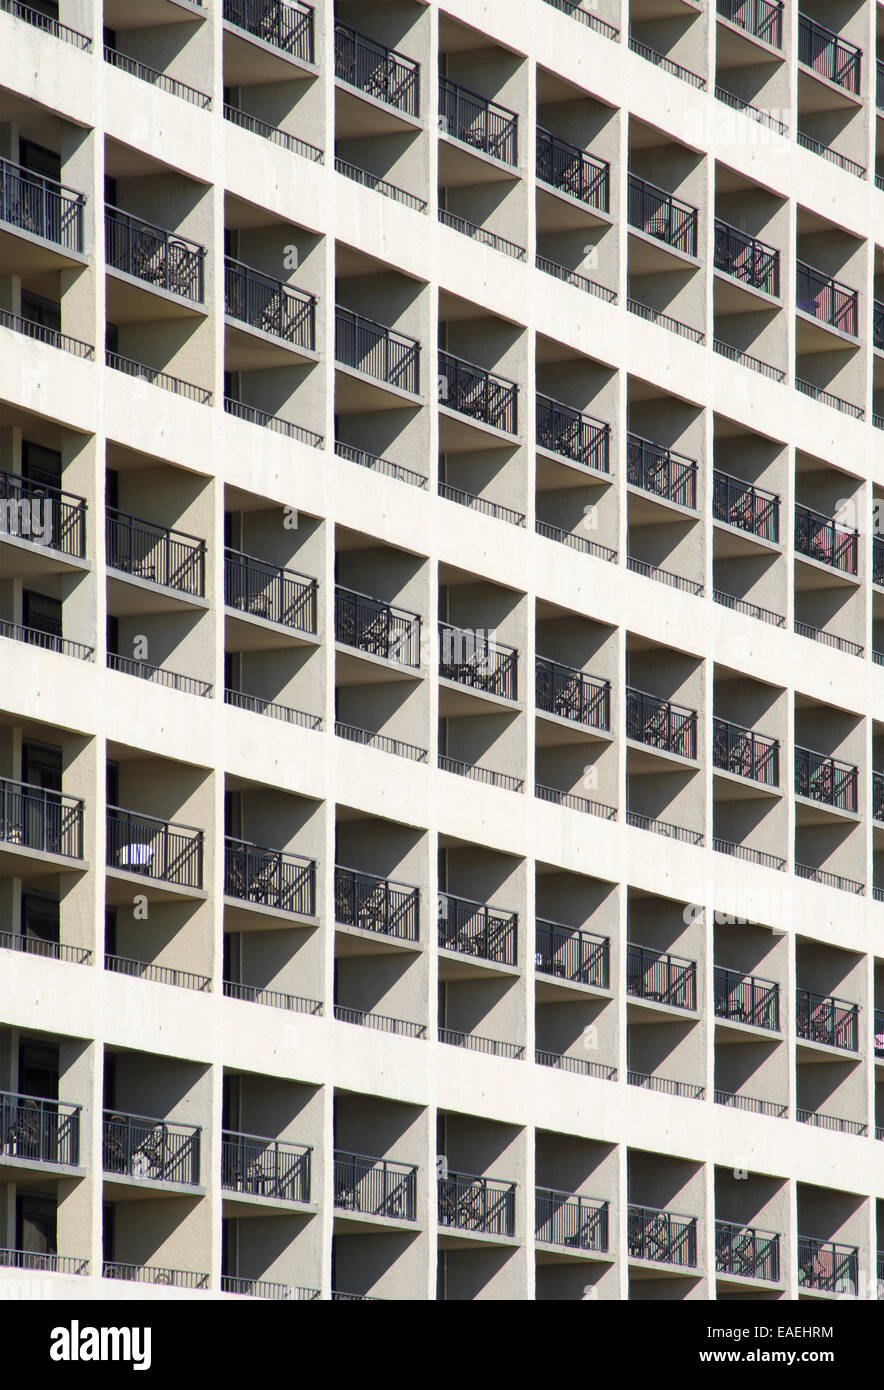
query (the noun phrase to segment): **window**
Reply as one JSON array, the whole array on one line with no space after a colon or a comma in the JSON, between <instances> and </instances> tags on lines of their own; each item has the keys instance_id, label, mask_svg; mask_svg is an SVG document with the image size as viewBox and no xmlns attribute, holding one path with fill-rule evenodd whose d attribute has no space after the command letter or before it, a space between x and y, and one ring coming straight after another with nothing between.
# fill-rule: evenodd
<instances>
[{"instance_id":1,"label":"window","mask_svg":"<svg viewBox=\"0 0 884 1390\"><path fill-rule=\"evenodd\" d=\"M49 791L61 792L62 787L62 749L58 746L29 741L25 741L22 746L22 781Z\"/></svg>"},{"instance_id":2,"label":"window","mask_svg":"<svg viewBox=\"0 0 884 1390\"><path fill-rule=\"evenodd\" d=\"M16 1232L15 1243L17 1249L36 1254L57 1254L57 1206L54 1200L30 1194L22 1193L16 1197Z\"/></svg>"},{"instance_id":3,"label":"window","mask_svg":"<svg viewBox=\"0 0 884 1390\"><path fill-rule=\"evenodd\" d=\"M23 439L21 471L22 476L35 483L53 487L60 486L62 470L62 457L60 452Z\"/></svg>"},{"instance_id":4,"label":"window","mask_svg":"<svg viewBox=\"0 0 884 1390\"><path fill-rule=\"evenodd\" d=\"M61 313L59 301L46 299L29 291L23 290L21 294L21 317L29 322L52 331L59 332L61 327Z\"/></svg>"},{"instance_id":5,"label":"window","mask_svg":"<svg viewBox=\"0 0 884 1390\"><path fill-rule=\"evenodd\" d=\"M24 891L21 896L20 927L22 937L29 941L58 944L60 939L60 907L58 898L51 895L28 891Z\"/></svg>"},{"instance_id":6,"label":"window","mask_svg":"<svg viewBox=\"0 0 884 1390\"><path fill-rule=\"evenodd\" d=\"M37 592L25 589L22 593L22 619L24 627L32 631L58 637L62 637L62 605L60 601Z\"/></svg>"},{"instance_id":7,"label":"window","mask_svg":"<svg viewBox=\"0 0 884 1390\"><path fill-rule=\"evenodd\" d=\"M22 138L19 143L19 162L24 168L37 174L57 181L61 180L61 163L60 156L53 151L32 141Z\"/></svg>"},{"instance_id":8,"label":"window","mask_svg":"<svg viewBox=\"0 0 884 1390\"><path fill-rule=\"evenodd\" d=\"M25 1095L54 1101L58 1099L59 1061L59 1050L57 1045L23 1039L19 1046L18 1083L19 1091Z\"/></svg>"}]
</instances>

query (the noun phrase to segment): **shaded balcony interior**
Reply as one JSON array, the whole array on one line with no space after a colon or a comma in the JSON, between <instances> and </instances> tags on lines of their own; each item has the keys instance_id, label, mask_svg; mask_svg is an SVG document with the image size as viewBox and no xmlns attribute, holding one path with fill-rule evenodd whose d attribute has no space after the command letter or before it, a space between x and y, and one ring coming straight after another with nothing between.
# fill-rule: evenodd
<instances>
[{"instance_id":1,"label":"shaded balcony interior","mask_svg":"<svg viewBox=\"0 0 884 1390\"><path fill-rule=\"evenodd\" d=\"M797 388L813 398L825 400L828 394L851 415L862 419L866 385L865 355L860 345L860 311L858 286L866 282L866 243L816 213L800 205L797 209L796 246L796 308L795 371Z\"/></svg>"},{"instance_id":2,"label":"shaded balcony interior","mask_svg":"<svg viewBox=\"0 0 884 1390\"><path fill-rule=\"evenodd\" d=\"M411 974L428 924L422 920L422 887L427 881L427 848L424 833L409 825L369 815L340 803L337 808L334 886L336 981L336 1006L368 1013L383 999L383 1015L420 1024L425 1019L414 1011L425 987L422 961ZM349 988L361 991L351 997Z\"/></svg>"},{"instance_id":3,"label":"shaded balcony interior","mask_svg":"<svg viewBox=\"0 0 884 1390\"><path fill-rule=\"evenodd\" d=\"M729 913L715 912L713 925L714 945L713 991L714 1009L714 1103L751 1114L781 1117L786 1114L789 1093L788 1054L782 1038L792 1027L787 1011L788 938L761 923L748 922ZM749 1217L726 1216L728 1220L749 1220Z\"/></svg>"},{"instance_id":4,"label":"shaded balcony interior","mask_svg":"<svg viewBox=\"0 0 884 1390\"><path fill-rule=\"evenodd\" d=\"M517 1232L516 1186L511 1177L527 1143L524 1129L465 1113L440 1110L437 1116L437 1170L436 1193L439 1249L436 1298L445 1301L467 1301L482 1297L507 1299L517 1296L524 1278L514 1257Z\"/></svg>"},{"instance_id":5,"label":"shaded balcony interior","mask_svg":"<svg viewBox=\"0 0 884 1390\"><path fill-rule=\"evenodd\" d=\"M705 331L705 278L699 258L699 209L705 198L704 162L700 155L677 142L663 132L635 118L629 118L627 216L629 226L627 264L629 307L653 323L660 315L685 336L701 342ZM680 7L695 13L693 7L676 0Z\"/></svg>"},{"instance_id":6,"label":"shaded balcony interior","mask_svg":"<svg viewBox=\"0 0 884 1390\"><path fill-rule=\"evenodd\" d=\"M705 952L704 919L690 905L632 888L627 896L627 940L625 948L625 974L627 1001L627 1047L628 1083L642 1088L693 1099L702 1098L705 1092L703 1065L705 1022L699 1019L698 977Z\"/></svg>"},{"instance_id":7,"label":"shaded balcony interior","mask_svg":"<svg viewBox=\"0 0 884 1390\"><path fill-rule=\"evenodd\" d=\"M785 61L784 42L786 33L785 8L781 0L717 0L715 48L715 90L732 110L739 112L748 107L768 113L772 124L766 127L783 134L790 102L790 75Z\"/></svg>"},{"instance_id":8,"label":"shaded balcony interior","mask_svg":"<svg viewBox=\"0 0 884 1390\"><path fill-rule=\"evenodd\" d=\"M799 143L854 173L864 174L868 163L862 89L872 80L868 69L864 75L863 48L867 38L867 29L858 12L848 6L831 4L829 0L807 0L800 8L798 19L798 89L797 126Z\"/></svg>"},{"instance_id":9,"label":"shaded balcony interior","mask_svg":"<svg viewBox=\"0 0 884 1390\"><path fill-rule=\"evenodd\" d=\"M513 790L521 790L526 768L527 734L524 713L524 683L531 678L524 670L519 648L523 645L527 600L515 591L443 562L438 571L439 765L450 772Z\"/></svg>"},{"instance_id":10,"label":"shaded balcony interior","mask_svg":"<svg viewBox=\"0 0 884 1390\"><path fill-rule=\"evenodd\" d=\"M716 1300L733 1301L749 1298L765 1301L780 1298L785 1271L786 1250L783 1233L791 1227L788 1183L756 1171L734 1170L717 1164L714 1172Z\"/></svg>"},{"instance_id":11,"label":"shaded balcony interior","mask_svg":"<svg viewBox=\"0 0 884 1390\"><path fill-rule=\"evenodd\" d=\"M102 13L103 23L102 41L104 61L121 71L190 103L198 109L208 109L211 97L199 87L212 60L211 27L205 23L205 12L192 5L183 6L161 0L153 0L147 5L134 8L125 0L104 0Z\"/></svg>"},{"instance_id":12,"label":"shaded balcony interior","mask_svg":"<svg viewBox=\"0 0 884 1390\"><path fill-rule=\"evenodd\" d=\"M718 413L714 418L714 469L712 483L713 552L713 587L715 602L781 627L785 622L788 574L781 548L788 538L788 517L782 500L790 480L787 451L779 444Z\"/></svg>"},{"instance_id":13,"label":"shaded balcony interior","mask_svg":"<svg viewBox=\"0 0 884 1390\"><path fill-rule=\"evenodd\" d=\"M748 364L772 379L784 380L787 367L787 321L782 311L783 269L780 249L788 238L788 203L720 162L715 167L714 273L713 298L715 340L733 360L749 359Z\"/></svg>"},{"instance_id":14,"label":"shaded balcony interior","mask_svg":"<svg viewBox=\"0 0 884 1390\"><path fill-rule=\"evenodd\" d=\"M706 35L699 4L692 0L630 0L628 9L630 39L633 50L649 61L669 72L686 69L692 81L692 85L699 86L706 73Z\"/></svg>"},{"instance_id":15,"label":"shaded balcony interior","mask_svg":"<svg viewBox=\"0 0 884 1390\"><path fill-rule=\"evenodd\" d=\"M617 1074L618 1030L615 990L619 976L619 930L620 896L615 885L602 879L568 872L539 861L536 866L534 969L536 1061L542 1065L602 1079L615 1079Z\"/></svg>"},{"instance_id":16,"label":"shaded balcony interior","mask_svg":"<svg viewBox=\"0 0 884 1390\"><path fill-rule=\"evenodd\" d=\"M84 866L85 820L84 789L86 745L81 736L61 726L26 719L9 713L0 719L0 806L0 880L5 886L7 930L19 919L20 893L31 889L69 900L72 926L77 923L72 940L85 947L91 943L91 933L84 919L77 922Z\"/></svg>"},{"instance_id":17,"label":"shaded balcony interior","mask_svg":"<svg viewBox=\"0 0 884 1390\"><path fill-rule=\"evenodd\" d=\"M617 1195L614 1145L539 1129L535 1133L535 1295L538 1301L570 1301L618 1296L614 1281L615 1216Z\"/></svg>"},{"instance_id":18,"label":"shaded balcony interior","mask_svg":"<svg viewBox=\"0 0 884 1390\"><path fill-rule=\"evenodd\" d=\"M617 806L619 785L614 731L616 727L613 692L618 662L615 629L543 600L537 600L535 615L536 646L534 703L535 783L560 794L583 796L608 808Z\"/></svg>"},{"instance_id":19,"label":"shaded balcony interior","mask_svg":"<svg viewBox=\"0 0 884 1390\"><path fill-rule=\"evenodd\" d=\"M697 1269L700 1232L700 1223L697 1213L703 1210L705 1198L705 1176L703 1166L687 1159L674 1159L631 1147L627 1157L629 1299L637 1301L685 1299L703 1297L703 1286Z\"/></svg>"},{"instance_id":20,"label":"shaded balcony interior","mask_svg":"<svg viewBox=\"0 0 884 1390\"><path fill-rule=\"evenodd\" d=\"M687 843L702 844L705 811L703 781L698 772L699 727L703 680L702 663L691 655L660 645L633 633L628 633L626 659L627 823Z\"/></svg>"},{"instance_id":21,"label":"shaded balcony interior","mask_svg":"<svg viewBox=\"0 0 884 1390\"><path fill-rule=\"evenodd\" d=\"M800 451L796 451L795 468L794 562L795 626L799 633L858 656L864 651L866 597L860 582L861 568L859 519L864 509L863 480Z\"/></svg>"},{"instance_id":22,"label":"shaded balcony interior","mask_svg":"<svg viewBox=\"0 0 884 1390\"><path fill-rule=\"evenodd\" d=\"M865 1236L864 1224L867 1220L865 1204L857 1195L830 1187L824 1188L800 1181L797 1186L797 1253L799 1301L858 1294L860 1290L859 1247Z\"/></svg>"},{"instance_id":23,"label":"shaded balcony interior","mask_svg":"<svg viewBox=\"0 0 884 1390\"><path fill-rule=\"evenodd\" d=\"M703 414L697 407L637 377L630 377L628 385L627 423L627 533L629 569L687 593L702 594L704 586L703 556L704 546L704 523L697 514L699 461L704 449Z\"/></svg>"},{"instance_id":24,"label":"shaded balcony interior","mask_svg":"<svg viewBox=\"0 0 884 1390\"><path fill-rule=\"evenodd\" d=\"M335 732L346 740L425 763L429 752L429 689L424 679L426 618L429 601L428 565L415 555L340 525L335 535Z\"/></svg>"},{"instance_id":25,"label":"shaded balcony interior","mask_svg":"<svg viewBox=\"0 0 884 1390\"><path fill-rule=\"evenodd\" d=\"M318 160L324 147L324 98L317 63L317 40L314 7L293 0L223 0L223 61L224 117L310 161Z\"/></svg>"},{"instance_id":26,"label":"shaded balcony interior","mask_svg":"<svg viewBox=\"0 0 884 1390\"><path fill-rule=\"evenodd\" d=\"M840 949L800 935L795 945L796 1118L803 1123L843 1133L865 1134L867 1076L859 1052L864 1049L860 1031L866 1032L864 959L857 953Z\"/></svg>"},{"instance_id":27,"label":"shaded balcony interior","mask_svg":"<svg viewBox=\"0 0 884 1390\"><path fill-rule=\"evenodd\" d=\"M717 663L714 670L713 709L713 832L715 849L742 859L778 869L785 868L787 852L787 802L783 795L782 748L788 737L788 707L784 691L734 669Z\"/></svg>"},{"instance_id":28,"label":"shaded balcony interior","mask_svg":"<svg viewBox=\"0 0 884 1390\"><path fill-rule=\"evenodd\" d=\"M794 710L795 816L795 872L821 883L841 880L848 891L858 892L866 882L865 837L862 830L861 812L867 792L864 778L860 778L859 766L864 764L864 724L860 716L796 692Z\"/></svg>"}]
</instances>

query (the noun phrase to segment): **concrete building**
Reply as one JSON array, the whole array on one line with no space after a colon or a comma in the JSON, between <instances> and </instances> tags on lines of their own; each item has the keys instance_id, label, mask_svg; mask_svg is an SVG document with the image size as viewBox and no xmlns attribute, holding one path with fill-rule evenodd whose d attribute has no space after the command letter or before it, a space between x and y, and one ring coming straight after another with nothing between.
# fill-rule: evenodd
<instances>
[{"instance_id":1,"label":"concrete building","mask_svg":"<svg viewBox=\"0 0 884 1390\"><path fill-rule=\"evenodd\" d=\"M582 0L0 0L0 1277L44 1298L642 1300L875 1298L884 1237L884 545L877 533L884 481L884 8L870 0Z\"/></svg>"}]
</instances>

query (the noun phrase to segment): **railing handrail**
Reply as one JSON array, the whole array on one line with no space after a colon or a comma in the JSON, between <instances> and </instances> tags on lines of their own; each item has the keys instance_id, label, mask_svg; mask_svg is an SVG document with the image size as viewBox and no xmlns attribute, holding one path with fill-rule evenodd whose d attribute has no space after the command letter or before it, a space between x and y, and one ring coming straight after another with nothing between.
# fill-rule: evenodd
<instances>
[{"instance_id":1,"label":"railing handrail","mask_svg":"<svg viewBox=\"0 0 884 1390\"><path fill-rule=\"evenodd\" d=\"M682 958L667 951L662 951L627 940L627 950L631 952L636 953L644 959L659 960L681 967L689 967L695 971L697 962L689 958Z\"/></svg>"},{"instance_id":2,"label":"railing handrail","mask_svg":"<svg viewBox=\"0 0 884 1390\"><path fill-rule=\"evenodd\" d=\"M222 1133L222 1141L233 1142L243 1140L269 1146L282 1152L291 1152L300 1156L313 1152L314 1146L310 1144L301 1144L297 1142L232 1130L224 1129Z\"/></svg>"},{"instance_id":3,"label":"railing handrail","mask_svg":"<svg viewBox=\"0 0 884 1390\"><path fill-rule=\"evenodd\" d=\"M856 1002L849 1001L838 996L823 993L802 987L796 987L796 1000L806 999L810 1001L814 1000L824 1003L842 1006L850 1013L860 1014L862 1006Z\"/></svg>"},{"instance_id":4,"label":"railing handrail","mask_svg":"<svg viewBox=\"0 0 884 1390\"><path fill-rule=\"evenodd\" d=\"M803 28L821 35L834 42L836 46L841 47L856 55L862 55L862 49L845 39L838 33L799 11L799 28Z\"/></svg>"},{"instance_id":5,"label":"railing handrail","mask_svg":"<svg viewBox=\"0 0 884 1390\"><path fill-rule=\"evenodd\" d=\"M847 526L835 518L813 508L804 503L796 501L795 506L796 515L800 513L823 522L845 536L858 536L859 532L857 528Z\"/></svg>"},{"instance_id":6,"label":"railing handrail","mask_svg":"<svg viewBox=\"0 0 884 1390\"><path fill-rule=\"evenodd\" d=\"M204 259L207 253L205 247L176 230L162 227L114 205L105 203L105 215L113 221L117 221L123 224L135 226L156 236L165 242L172 240L184 244L188 251Z\"/></svg>"},{"instance_id":7,"label":"railing handrail","mask_svg":"<svg viewBox=\"0 0 884 1390\"><path fill-rule=\"evenodd\" d=\"M499 652L507 656L518 654L518 649L503 643L490 641L484 638L478 640L475 633L482 630L463 628L445 619L438 619L438 625L440 636L443 629L461 636L465 636L473 639L478 650L480 644L482 649L494 652Z\"/></svg>"},{"instance_id":8,"label":"railing handrail","mask_svg":"<svg viewBox=\"0 0 884 1390\"><path fill-rule=\"evenodd\" d=\"M69 492L54 484L31 479L22 474L18 474L6 469L0 469L0 479L7 479L24 492L30 490L37 492L41 496L49 493L53 498L74 503L84 511L88 509L88 503L86 499L77 494Z\"/></svg>"},{"instance_id":9,"label":"railing handrail","mask_svg":"<svg viewBox=\"0 0 884 1390\"><path fill-rule=\"evenodd\" d=\"M510 122L518 122L518 117L517 113L440 73L439 82L441 89L447 89L450 93L465 96L476 102L486 110L503 116Z\"/></svg>"},{"instance_id":10,"label":"railing handrail","mask_svg":"<svg viewBox=\"0 0 884 1390\"><path fill-rule=\"evenodd\" d=\"M681 464L688 465L693 471L698 468L697 461L680 453L668 446L664 446L654 441L640 435L630 430L627 434L627 441L646 446L657 454L673 460Z\"/></svg>"},{"instance_id":11,"label":"railing handrail","mask_svg":"<svg viewBox=\"0 0 884 1390\"><path fill-rule=\"evenodd\" d=\"M376 596L361 592L336 582L335 587L336 596L338 594L356 598L376 606L394 615L413 620L420 621L420 614L400 607L385 600L379 599Z\"/></svg>"},{"instance_id":12,"label":"railing handrail","mask_svg":"<svg viewBox=\"0 0 884 1390\"><path fill-rule=\"evenodd\" d=\"M780 986L778 982L741 971L730 967L714 965L714 976L731 978L740 982L748 982L779 990Z\"/></svg>"},{"instance_id":13,"label":"railing handrail","mask_svg":"<svg viewBox=\"0 0 884 1390\"><path fill-rule=\"evenodd\" d=\"M438 361L448 363L458 368L465 368L494 383L509 389L520 390L517 383L467 359L440 348L438 352Z\"/></svg>"},{"instance_id":14,"label":"railing handrail","mask_svg":"<svg viewBox=\"0 0 884 1390\"><path fill-rule=\"evenodd\" d=\"M191 543L201 551L206 551L206 539L197 536L125 511L108 505L105 510L107 519L129 523L135 523L146 531L167 538L173 538Z\"/></svg>"},{"instance_id":15,"label":"railing handrail","mask_svg":"<svg viewBox=\"0 0 884 1390\"><path fill-rule=\"evenodd\" d=\"M294 570L286 566L252 555L229 546L225 546L225 559L237 562L246 561L261 568L266 571L272 571L275 576L283 576L295 579L314 587L318 587L318 582L315 578Z\"/></svg>"},{"instance_id":16,"label":"railing handrail","mask_svg":"<svg viewBox=\"0 0 884 1390\"><path fill-rule=\"evenodd\" d=\"M440 890L439 899L445 899L452 902L478 908L485 913L503 919L517 920L518 916L517 910L510 910L496 907L491 904L449 892Z\"/></svg>"},{"instance_id":17,"label":"railing handrail","mask_svg":"<svg viewBox=\"0 0 884 1390\"><path fill-rule=\"evenodd\" d=\"M247 278L259 282L263 282L297 299L305 305L316 304L316 298L314 294L299 289L288 282L228 255L224 256L225 269L230 268L242 274Z\"/></svg>"},{"instance_id":18,"label":"railing handrail","mask_svg":"<svg viewBox=\"0 0 884 1390\"><path fill-rule=\"evenodd\" d=\"M287 850L278 849L225 834L225 847L233 847L259 851L263 855L270 855L285 860L289 860L299 864L304 867L315 866L316 861L308 856L304 856Z\"/></svg>"},{"instance_id":19,"label":"railing handrail","mask_svg":"<svg viewBox=\"0 0 884 1390\"><path fill-rule=\"evenodd\" d=\"M394 1173L398 1172L404 1174L417 1173L419 1165L415 1164L410 1164L373 1155L367 1155L337 1148L333 1152L334 1162L352 1162L369 1165L373 1168L378 1167Z\"/></svg>"},{"instance_id":20,"label":"railing handrail","mask_svg":"<svg viewBox=\"0 0 884 1390\"><path fill-rule=\"evenodd\" d=\"M11 789L28 795L35 794L35 798L44 801L50 801L54 804L66 805L71 809L77 806L82 808L85 804L83 798L76 797L58 790L47 788L6 776L0 776L0 790Z\"/></svg>"},{"instance_id":21,"label":"railing handrail","mask_svg":"<svg viewBox=\"0 0 884 1390\"><path fill-rule=\"evenodd\" d=\"M51 176L37 172L6 157L0 156L0 173L11 172L23 181L45 189L59 196L66 196L79 205L84 206L87 200L87 195L65 185Z\"/></svg>"},{"instance_id":22,"label":"railing handrail","mask_svg":"<svg viewBox=\"0 0 884 1390\"><path fill-rule=\"evenodd\" d=\"M796 744L794 750L796 754L817 760L818 765L830 766L839 771L854 773L858 772L857 766L829 755Z\"/></svg>"},{"instance_id":23,"label":"railing handrail","mask_svg":"<svg viewBox=\"0 0 884 1390\"><path fill-rule=\"evenodd\" d=\"M139 822L164 827L178 831L185 831L196 836L203 837L205 832L199 828L168 820L109 804L106 809L109 819L111 816L115 819L120 816Z\"/></svg>"},{"instance_id":24,"label":"railing handrail","mask_svg":"<svg viewBox=\"0 0 884 1390\"><path fill-rule=\"evenodd\" d=\"M165 1119L160 1117L140 1115L113 1108L103 1107L103 1123L113 1123L119 1121L135 1121L139 1123L164 1128L170 1132L190 1136L201 1134L203 1126L199 1125L193 1125L186 1122Z\"/></svg>"},{"instance_id":25,"label":"railing handrail","mask_svg":"<svg viewBox=\"0 0 884 1390\"><path fill-rule=\"evenodd\" d=\"M627 695L636 695L655 704L659 707L668 709L678 714L688 715L696 719L697 711L680 705L663 697L657 696L628 683L626 689Z\"/></svg>"},{"instance_id":26,"label":"railing handrail","mask_svg":"<svg viewBox=\"0 0 884 1390\"><path fill-rule=\"evenodd\" d=\"M366 326L377 331L378 336L390 339L411 347L420 347L420 341L389 326L381 323L358 311L353 310L344 305L335 303L335 316L352 321L355 325Z\"/></svg>"},{"instance_id":27,"label":"railing handrail","mask_svg":"<svg viewBox=\"0 0 884 1390\"><path fill-rule=\"evenodd\" d=\"M629 171L628 176L629 183L635 187L651 192L680 210L696 215L698 211L696 207L683 201L669 191L655 184L651 181Z\"/></svg>"},{"instance_id":28,"label":"railing handrail","mask_svg":"<svg viewBox=\"0 0 884 1390\"><path fill-rule=\"evenodd\" d=\"M0 1105L7 1101L17 1102L24 1101L33 1103L41 1110L45 1107L64 1115L69 1116L82 1112L83 1108L82 1104L52 1098L35 1096L30 1094L11 1091L0 1091Z\"/></svg>"},{"instance_id":29,"label":"railing handrail","mask_svg":"<svg viewBox=\"0 0 884 1390\"><path fill-rule=\"evenodd\" d=\"M745 491L750 493L767 501L780 502L780 495L723 470L717 467L713 469L713 479L720 479L726 482L736 484Z\"/></svg>"},{"instance_id":30,"label":"railing handrail","mask_svg":"<svg viewBox=\"0 0 884 1390\"><path fill-rule=\"evenodd\" d=\"M356 869L335 863L334 870L336 875L341 874L353 875L355 879L359 879L383 885L389 888L402 890L410 894L420 892L417 887L377 875L361 869Z\"/></svg>"}]
</instances>

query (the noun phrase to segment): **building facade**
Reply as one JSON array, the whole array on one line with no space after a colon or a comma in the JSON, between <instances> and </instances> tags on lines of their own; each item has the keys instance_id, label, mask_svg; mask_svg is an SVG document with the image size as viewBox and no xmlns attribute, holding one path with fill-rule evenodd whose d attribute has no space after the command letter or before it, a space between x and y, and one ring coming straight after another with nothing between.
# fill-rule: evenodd
<instances>
[{"instance_id":1,"label":"building facade","mask_svg":"<svg viewBox=\"0 0 884 1390\"><path fill-rule=\"evenodd\" d=\"M315 0L0 0L0 1278L42 1298L575 1300L876 1298L884 1215L884 546L876 531L884 487L884 114L879 5L821 0Z\"/></svg>"}]
</instances>

